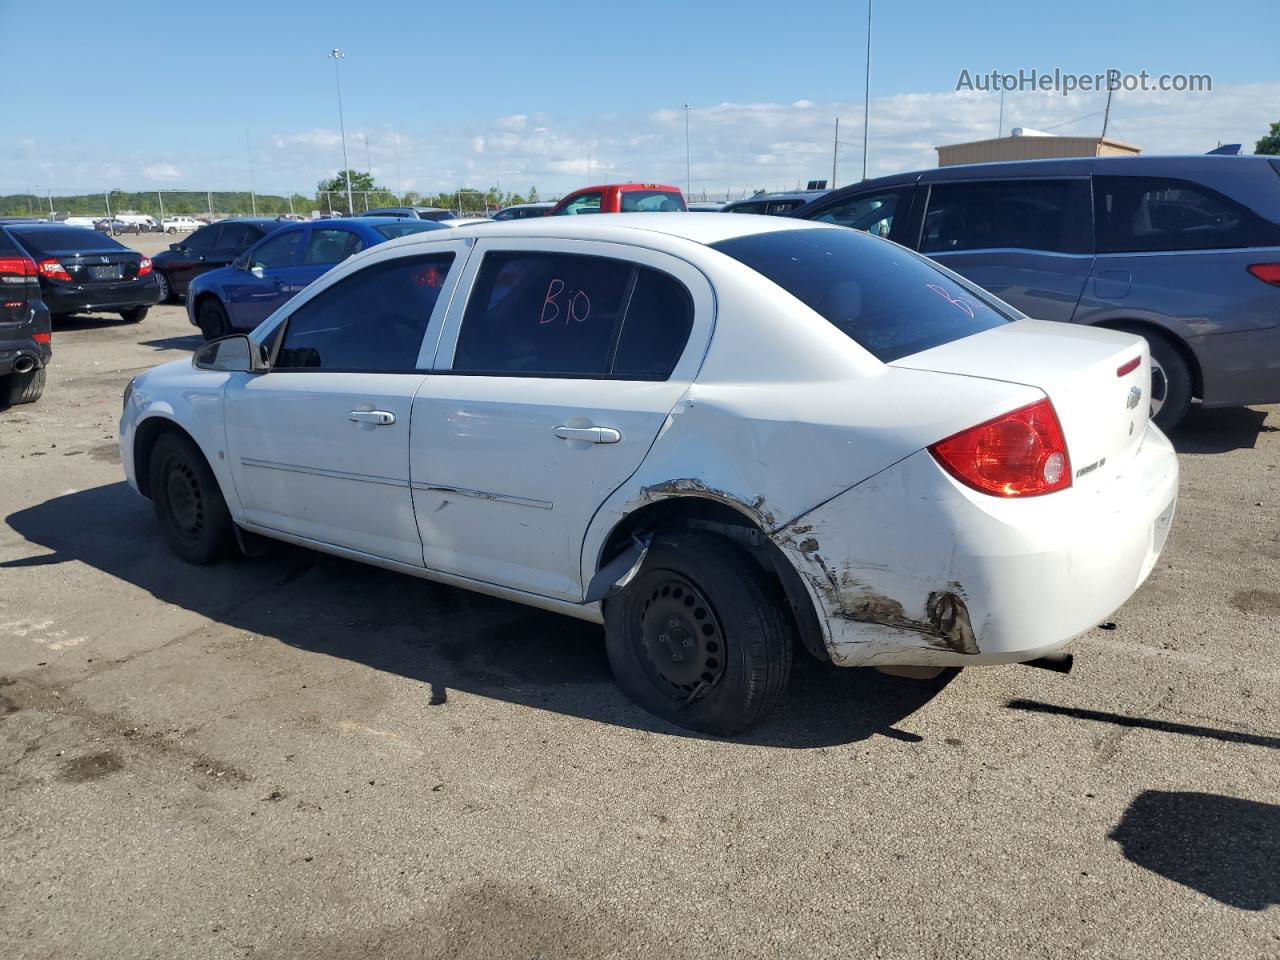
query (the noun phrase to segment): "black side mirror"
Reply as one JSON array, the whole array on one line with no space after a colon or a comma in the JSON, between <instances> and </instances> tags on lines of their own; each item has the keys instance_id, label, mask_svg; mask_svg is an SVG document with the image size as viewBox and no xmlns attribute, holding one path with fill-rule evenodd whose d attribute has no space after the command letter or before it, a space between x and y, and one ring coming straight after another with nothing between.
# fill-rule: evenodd
<instances>
[{"instance_id":1,"label":"black side mirror","mask_svg":"<svg viewBox=\"0 0 1280 960\"><path fill-rule=\"evenodd\" d=\"M197 369L232 372L258 373L267 371L269 366L264 352L256 348L245 334L233 334L209 342L197 349L193 355L192 364Z\"/></svg>"}]
</instances>

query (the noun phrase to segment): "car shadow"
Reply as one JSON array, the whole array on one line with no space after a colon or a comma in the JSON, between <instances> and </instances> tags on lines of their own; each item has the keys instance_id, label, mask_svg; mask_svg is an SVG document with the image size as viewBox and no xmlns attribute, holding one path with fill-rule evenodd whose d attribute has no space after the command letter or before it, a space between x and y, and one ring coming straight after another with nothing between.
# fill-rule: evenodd
<instances>
[{"instance_id":1,"label":"car shadow","mask_svg":"<svg viewBox=\"0 0 1280 960\"><path fill-rule=\"evenodd\" d=\"M204 344L205 340L199 333L190 335L164 338L139 342L140 346L149 347L157 351L177 350L191 352Z\"/></svg>"},{"instance_id":2,"label":"car shadow","mask_svg":"<svg viewBox=\"0 0 1280 960\"><path fill-rule=\"evenodd\" d=\"M631 703L612 682L600 626L299 548L279 544L267 557L200 568L176 562L161 538L150 504L122 482L66 494L7 516L11 529L52 553L0 563L0 570L80 561L147 591L157 598L235 628L325 656L341 658L422 682L433 705L445 705L454 690L600 722L681 737L706 738L658 719ZM957 671L948 671L930 682L891 677L870 670L834 668L799 652L787 694L778 711L736 742L784 748L814 748L860 741L877 734L912 743L923 738L894 728L948 684Z\"/></svg>"},{"instance_id":3,"label":"car shadow","mask_svg":"<svg viewBox=\"0 0 1280 960\"><path fill-rule=\"evenodd\" d=\"M1246 407L1205 409L1193 406L1182 422L1170 432L1170 439L1178 453L1205 454L1224 453L1239 449L1255 448L1259 434L1280 431L1280 425L1267 425L1268 414L1277 408L1254 408Z\"/></svg>"},{"instance_id":4,"label":"car shadow","mask_svg":"<svg viewBox=\"0 0 1280 960\"><path fill-rule=\"evenodd\" d=\"M1280 806L1215 794L1149 790L1134 799L1109 837L1119 843L1126 858L1135 864L1223 903L1243 910L1260 911L1280 902Z\"/></svg>"},{"instance_id":5,"label":"car shadow","mask_svg":"<svg viewBox=\"0 0 1280 960\"><path fill-rule=\"evenodd\" d=\"M137 326L137 322L124 320L118 313L95 313L91 314L75 313L77 314L60 315L52 323L52 329L54 333L97 329L107 326Z\"/></svg>"}]
</instances>

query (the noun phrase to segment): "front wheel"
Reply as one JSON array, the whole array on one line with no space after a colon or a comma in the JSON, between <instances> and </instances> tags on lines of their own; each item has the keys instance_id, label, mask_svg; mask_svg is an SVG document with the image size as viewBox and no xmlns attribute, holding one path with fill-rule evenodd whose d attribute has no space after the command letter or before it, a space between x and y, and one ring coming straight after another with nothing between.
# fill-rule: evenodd
<instances>
[{"instance_id":1,"label":"front wheel","mask_svg":"<svg viewBox=\"0 0 1280 960\"><path fill-rule=\"evenodd\" d=\"M126 323L139 323L147 316L149 308L146 306L139 306L128 310L121 311L120 315Z\"/></svg>"},{"instance_id":2,"label":"front wheel","mask_svg":"<svg viewBox=\"0 0 1280 960\"><path fill-rule=\"evenodd\" d=\"M173 551L186 562L201 565L212 563L228 554L234 538L232 521L215 476L198 448L186 438L170 431L157 439L152 451L149 466L150 495L164 536Z\"/></svg>"},{"instance_id":3,"label":"front wheel","mask_svg":"<svg viewBox=\"0 0 1280 960\"><path fill-rule=\"evenodd\" d=\"M209 341L219 338L231 332L230 322L225 309L216 299L209 297L200 303L197 315L198 325L205 339Z\"/></svg>"},{"instance_id":4,"label":"front wheel","mask_svg":"<svg viewBox=\"0 0 1280 960\"><path fill-rule=\"evenodd\" d=\"M625 693L645 709L677 725L705 733L728 736L744 732L768 715L780 701L791 670L793 635L777 588L751 559L727 540L702 531L682 531L654 538L640 573L623 591L605 601L606 648L615 679Z\"/></svg>"}]
</instances>

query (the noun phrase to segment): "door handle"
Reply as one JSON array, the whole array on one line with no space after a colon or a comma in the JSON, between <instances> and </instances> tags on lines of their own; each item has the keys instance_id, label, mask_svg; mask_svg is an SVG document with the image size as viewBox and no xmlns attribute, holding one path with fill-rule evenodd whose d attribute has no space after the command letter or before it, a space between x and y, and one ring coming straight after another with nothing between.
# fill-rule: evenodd
<instances>
[{"instance_id":1,"label":"door handle","mask_svg":"<svg viewBox=\"0 0 1280 960\"><path fill-rule=\"evenodd\" d=\"M621 433L614 428L594 426L590 427L573 427L562 425L555 428L554 432L556 436L562 439L583 441L600 444L618 443L622 438Z\"/></svg>"},{"instance_id":2,"label":"door handle","mask_svg":"<svg viewBox=\"0 0 1280 960\"><path fill-rule=\"evenodd\" d=\"M388 411L374 410L370 411L354 410L348 415L351 421L362 423L369 423L378 426L392 425L397 421L394 413Z\"/></svg>"}]
</instances>

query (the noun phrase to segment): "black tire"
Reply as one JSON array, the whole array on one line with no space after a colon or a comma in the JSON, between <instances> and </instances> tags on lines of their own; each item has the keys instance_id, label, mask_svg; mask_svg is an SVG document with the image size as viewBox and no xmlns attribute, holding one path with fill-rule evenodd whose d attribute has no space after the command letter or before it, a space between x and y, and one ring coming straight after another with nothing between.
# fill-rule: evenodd
<instances>
[{"instance_id":1,"label":"black tire","mask_svg":"<svg viewBox=\"0 0 1280 960\"><path fill-rule=\"evenodd\" d=\"M171 302L173 298L173 291L169 280L166 274L162 271L157 270L156 273L158 282L160 289L160 298L159 303L164 304Z\"/></svg>"},{"instance_id":2,"label":"black tire","mask_svg":"<svg viewBox=\"0 0 1280 960\"><path fill-rule=\"evenodd\" d=\"M793 633L778 588L749 557L725 539L700 531L681 531L654 538L640 573L624 590L605 601L606 648L615 680L630 698L650 712L681 727L728 737L746 731L770 713L780 701L792 667Z\"/></svg>"},{"instance_id":3,"label":"black tire","mask_svg":"<svg viewBox=\"0 0 1280 960\"><path fill-rule=\"evenodd\" d=\"M25 373L14 372L0 379L0 405L6 406L35 402L42 395L46 381L46 367L39 367Z\"/></svg>"},{"instance_id":4,"label":"black tire","mask_svg":"<svg viewBox=\"0 0 1280 960\"><path fill-rule=\"evenodd\" d=\"M1129 331L1145 337L1149 345L1152 364L1152 379L1151 390L1152 418L1160 429L1167 432L1178 425L1190 409L1192 397L1192 375L1187 363L1177 346L1168 338L1146 329L1130 329Z\"/></svg>"},{"instance_id":5,"label":"black tire","mask_svg":"<svg viewBox=\"0 0 1280 960\"><path fill-rule=\"evenodd\" d=\"M146 317L149 311L149 306L139 306L124 311L120 311L120 315L126 322L133 323L139 323Z\"/></svg>"},{"instance_id":6,"label":"black tire","mask_svg":"<svg viewBox=\"0 0 1280 960\"><path fill-rule=\"evenodd\" d=\"M150 493L162 532L171 549L183 560L199 565L212 563L227 556L234 541L232 521L218 483L202 453L188 438L169 431L159 437L152 448L149 464Z\"/></svg>"},{"instance_id":7,"label":"black tire","mask_svg":"<svg viewBox=\"0 0 1280 960\"><path fill-rule=\"evenodd\" d=\"M212 297L208 297L199 304L197 315L198 325L206 341L214 340L231 332L230 322L225 309L219 301Z\"/></svg>"}]
</instances>

